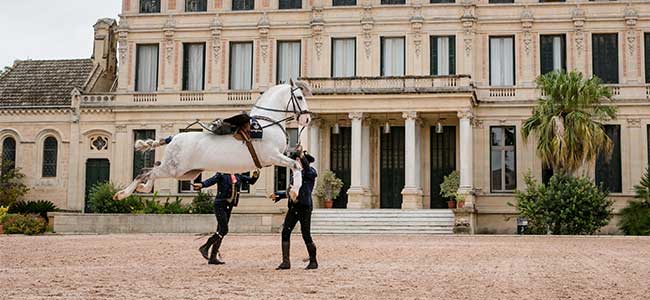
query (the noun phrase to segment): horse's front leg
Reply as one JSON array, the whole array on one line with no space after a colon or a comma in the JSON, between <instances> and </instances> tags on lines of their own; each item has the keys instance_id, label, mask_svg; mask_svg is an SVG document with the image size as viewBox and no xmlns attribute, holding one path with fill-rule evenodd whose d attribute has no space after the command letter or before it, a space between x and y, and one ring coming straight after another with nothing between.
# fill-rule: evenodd
<instances>
[{"instance_id":1,"label":"horse's front leg","mask_svg":"<svg viewBox=\"0 0 650 300\"><path fill-rule=\"evenodd\" d=\"M292 187L289 192L289 196L291 200L297 199L300 189L302 185L302 166L297 160L293 160L283 154L279 153L273 157L273 164L277 166L287 167L291 169L293 174L293 183Z\"/></svg>"}]
</instances>

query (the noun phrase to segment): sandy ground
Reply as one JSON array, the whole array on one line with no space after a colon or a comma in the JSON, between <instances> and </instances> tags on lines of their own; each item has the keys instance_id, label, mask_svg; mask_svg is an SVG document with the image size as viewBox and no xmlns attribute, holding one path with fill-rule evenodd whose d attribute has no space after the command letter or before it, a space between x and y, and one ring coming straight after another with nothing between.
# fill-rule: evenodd
<instances>
[{"instance_id":1,"label":"sandy ground","mask_svg":"<svg viewBox=\"0 0 650 300\"><path fill-rule=\"evenodd\" d=\"M280 261L279 235L231 235L226 238L222 251L226 266L208 266L196 249L204 240L190 235L142 235L64 236L51 235L38 237L0 236L0 299L7 299L336 299L646 299L650 292L650 238L596 237L406 236L316 236L321 268L314 271L303 271L307 254L299 235L293 237L292 270L275 272L274 268Z\"/></svg>"}]
</instances>

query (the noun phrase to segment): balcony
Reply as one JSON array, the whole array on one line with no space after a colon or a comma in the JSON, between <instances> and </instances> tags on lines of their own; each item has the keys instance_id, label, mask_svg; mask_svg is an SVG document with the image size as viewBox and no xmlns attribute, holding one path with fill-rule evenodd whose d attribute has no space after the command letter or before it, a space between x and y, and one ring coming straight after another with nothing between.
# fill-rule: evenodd
<instances>
[{"instance_id":1,"label":"balcony","mask_svg":"<svg viewBox=\"0 0 650 300\"><path fill-rule=\"evenodd\" d=\"M81 96L81 105L84 107L107 107L150 106L182 106L197 105L220 106L242 106L253 105L261 93L257 91L235 91L213 92L201 92L167 92L145 93L126 93L104 94L97 95L91 94Z\"/></svg>"},{"instance_id":2,"label":"balcony","mask_svg":"<svg viewBox=\"0 0 650 300\"><path fill-rule=\"evenodd\" d=\"M453 75L451 76L411 76L389 77L348 77L340 78L318 77L304 78L300 79L309 83L312 88L312 92L316 95L363 94L392 94L415 93L452 93L473 92L470 75Z\"/></svg>"}]
</instances>

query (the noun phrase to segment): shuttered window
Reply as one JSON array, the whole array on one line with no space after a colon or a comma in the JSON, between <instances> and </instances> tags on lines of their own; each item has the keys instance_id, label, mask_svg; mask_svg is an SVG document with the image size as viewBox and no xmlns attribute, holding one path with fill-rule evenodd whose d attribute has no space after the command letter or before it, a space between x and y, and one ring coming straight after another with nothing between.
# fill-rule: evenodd
<instances>
[{"instance_id":1,"label":"shuttered window","mask_svg":"<svg viewBox=\"0 0 650 300\"><path fill-rule=\"evenodd\" d=\"M253 42L232 42L230 45L230 75L229 86L231 90L252 90L253 52Z\"/></svg>"},{"instance_id":2,"label":"shuttered window","mask_svg":"<svg viewBox=\"0 0 650 300\"><path fill-rule=\"evenodd\" d=\"M490 141L491 145L490 158L490 162L491 192L510 192L516 190L516 135L515 126L497 126L490 128Z\"/></svg>"},{"instance_id":3,"label":"shuttered window","mask_svg":"<svg viewBox=\"0 0 650 300\"><path fill-rule=\"evenodd\" d=\"M455 46L455 36L432 36L430 39L431 55L431 59L430 63L431 67L431 75L455 75L455 60L456 55Z\"/></svg>"},{"instance_id":4,"label":"shuttered window","mask_svg":"<svg viewBox=\"0 0 650 300\"><path fill-rule=\"evenodd\" d=\"M332 39L332 77L354 77L356 72L356 38L342 38L340 39Z\"/></svg>"},{"instance_id":5,"label":"shuttered window","mask_svg":"<svg viewBox=\"0 0 650 300\"><path fill-rule=\"evenodd\" d=\"M618 34L592 34L592 57L593 75L599 77L604 83L615 84L619 82L618 59Z\"/></svg>"},{"instance_id":6,"label":"shuttered window","mask_svg":"<svg viewBox=\"0 0 650 300\"><path fill-rule=\"evenodd\" d=\"M622 192L622 181L621 158L620 131L620 125L604 125L604 129L608 137L609 137L613 144L612 152L610 157L608 157L603 154L599 154L596 161L595 180L597 185L602 185L605 190L614 193L618 193Z\"/></svg>"},{"instance_id":7,"label":"shuttered window","mask_svg":"<svg viewBox=\"0 0 650 300\"><path fill-rule=\"evenodd\" d=\"M490 5L491 4L510 3L514 3L514 0L489 0Z\"/></svg>"},{"instance_id":8,"label":"shuttered window","mask_svg":"<svg viewBox=\"0 0 650 300\"><path fill-rule=\"evenodd\" d=\"M514 86L515 80L514 37L510 36L511 37L490 37L489 43L490 49L490 86Z\"/></svg>"},{"instance_id":9,"label":"shuttered window","mask_svg":"<svg viewBox=\"0 0 650 300\"><path fill-rule=\"evenodd\" d=\"M290 79L295 80L300 77L301 49L301 41L280 41L277 45L278 50L277 61L277 84L288 83Z\"/></svg>"},{"instance_id":10,"label":"shuttered window","mask_svg":"<svg viewBox=\"0 0 650 300\"><path fill-rule=\"evenodd\" d=\"M133 178L134 178L141 174L145 168L146 169L153 168L155 161L155 150L152 149L151 151L143 152L135 151L134 149L133 156ZM155 140L155 130L134 130L134 142L138 140L149 140L147 139Z\"/></svg>"},{"instance_id":11,"label":"shuttered window","mask_svg":"<svg viewBox=\"0 0 650 300\"><path fill-rule=\"evenodd\" d=\"M357 0L333 0L332 3L333 6L354 6L357 4L356 1Z\"/></svg>"},{"instance_id":12,"label":"shuttered window","mask_svg":"<svg viewBox=\"0 0 650 300\"><path fill-rule=\"evenodd\" d=\"M199 91L204 90L205 62L205 44L201 43L196 44L184 44L184 50L183 57L184 55L183 70L183 90L190 91Z\"/></svg>"},{"instance_id":13,"label":"shuttered window","mask_svg":"<svg viewBox=\"0 0 650 300\"><path fill-rule=\"evenodd\" d=\"M645 77L646 83L650 83L650 33L645 33L644 35L645 49L644 58L645 56L644 62L645 60Z\"/></svg>"},{"instance_id":14,"label":"shuttered window","mask_svg":"<svg viewBox=\"0 0 650 300\"><path fill-rule=\"evenodd\" d=\"M2 145L2 154L0 163L1 165L1 172L5 173L5 171L13 169L15 167L16 155L16 141L13 137L8 137L3 140Z\"/></svg>"},{"instance_id":15,"label":"shuttered window","mask_svg":"<svg viewBox=\"0 0 650 300\"><path fill-rule=\"evenodd\" d=\"M405 40L403 37L395 38L381 37L381 76L403 76L405 73Z\"/></svg>"},{"instance_id":16,"label":"shuttered window","mask_svg":"<svg viewBox=\"0 0 650 300\"><path fill-rule=\"evenodd\" d=\"M254 8L254 0L232 0L232 10L234 11L249 10L253 10Z\"/></svg>"},{"instance_id":17,"label":"shuttered window","mask_svg":"<svg viewBox=\"0 0 650 300\"><path fill-rule=\"evenodd\" d=\"M58 148L58 142L56 138L52 137L48 137L44 140L43 149L42 174L42 177L56 177L57 175Z\"/></svg>"},{"instance_id":18,"label":"shuttered window","mask_svg":"<svg viewBox=\"0 0 650 300\"><path fill-rule=\"evenodd\" d=\"M186 0L185 3L185 8L186 12L203 12L207 11L207 0Z\"/></svg>"},{"instance_id":19,"label":"shuttered window","mask_svg":"<svg viewBox=\"0 0 650 300\"><path fill-rule=\"evenodd\" d=\"M455 3L455 0L430 0L430 3Z\"/></svg>"},{"instance_id":20,"label":"shuttered window","mask_svg":"<svg viewBox=\"0 0 650 300\"><path fill-rule=\"evenodd\" d=\"M302 0L279 0L279 9L298 9L302 8Z\"/></svg>"},{"instance_id":21,"label":"shuttered window","mask_svg":"<svg viewBox=\"0 0 650 300\"><path fill-rule=\"evenodd\" d=\"M405 4L405 0L381 0L381 4L384 5L392 5Z\"/></svg>"},{"instance_id":22,"label":"shuttered window","mask_svg":"<svg viewBox=\"0 0 650 300\"><path fill-rule=\"evenodd\" d=\"M160 13L161 9L160 0L140 0L140 13Z\"/></svg>"},{"instance_id":23,"label":"shuttered window","mask_svg":"<svg viewBox=\"0 0 650 300\"><path fill-rule=\"evenodd\" d=\"M556 70L566 70L566 41L564 35L540 35L540 59L541 73L542 75Z\"/></svg>"}]
</instances>

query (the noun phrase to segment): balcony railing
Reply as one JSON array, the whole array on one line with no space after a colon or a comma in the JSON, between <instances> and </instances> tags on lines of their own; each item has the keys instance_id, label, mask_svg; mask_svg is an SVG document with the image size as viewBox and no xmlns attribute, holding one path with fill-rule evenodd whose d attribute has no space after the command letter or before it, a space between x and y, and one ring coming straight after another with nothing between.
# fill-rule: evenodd
<instances>
[{"instance_id":1,"label":"balcony railing","mask_svg":"<svg viewBox=\"0 0 650 300\"><path fill-rule=\"evenodd\" d=\"M168 92L146 93L120 93L101 95L82 95L82 106L132 106L155 105L165 106L208 105L219 105L223 106L244 105L253 105L261 93L257 91L233 91L215 92L207 91L205 92Z\"/></svg>"},{"instance_id":2,"label":"balcony railing","mask_svg":"<svg viewBox=\"0 0 650 300\"><path fill-rule=\"evenodd\" d=\"M450 76L411 76L389 77L347 77L339 78L319 77L303 78L301 79L307 81L312 88L314 94L326 95L331 94L376 94L409 93L437 93L460 92L472 92L471 79L469 75L452 75Z\"/></svg>"}]
</instances>

